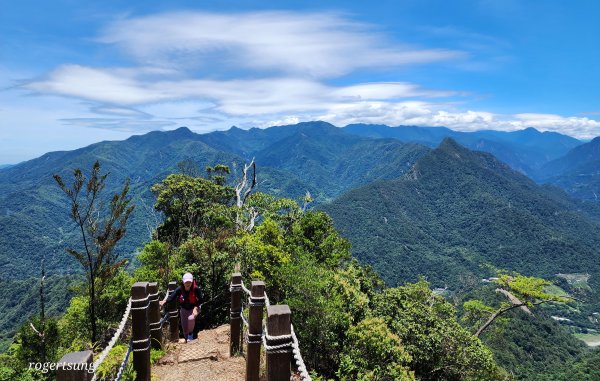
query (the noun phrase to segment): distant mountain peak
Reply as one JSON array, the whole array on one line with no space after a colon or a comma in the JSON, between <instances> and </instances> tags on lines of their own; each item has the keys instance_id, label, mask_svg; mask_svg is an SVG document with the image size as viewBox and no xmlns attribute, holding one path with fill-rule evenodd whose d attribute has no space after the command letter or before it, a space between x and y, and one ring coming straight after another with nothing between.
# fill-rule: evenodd
<instances>
[{"instance_id":1,"label":"distant mountain peak","mask_svg":"<svg viewBox=\"0 0 600 381\"><path fill-rule=\"evenodd\" d=\"M180 135L188 135L192 136L196 134L187 127L185 125L174 130L168 131L168 132Z\"/></svg>"},{"instance_id":2,"label":"distant mountain peak","mask_svg":"<svg viewBox=\"0 0 600 381\"><path fill-rule=\"evenodd\" d=\"M460 144L454 139L449 137L445 137L441 142L436 150L450 152L465 152L469 151L469 150Z\"/></svg>"},{"instance_id":3,"label":"distant mountain peak","mask_svg":"<svg viewBox=\"0 0 600 381\"><path fill-rule=\"evenodd\" d=\"M317 121L313 122L303 122L296 125L298 133L305 134L309 136L317 134L321 135L342 134L346 134L342 129L331 124L327 122L321 121Z\"/></svg>"},{"instance_id":4,"label":"distant mountain peak","mask_svg":"<svg viewBox=\"0 0 600 381\"><path fill-rule=\"evenodd\" d=\"M540 131L533 127L528 127L523 130L523 131L529 133L534 133L539 134L540 132Z\"/></svg>"}]
</instances>

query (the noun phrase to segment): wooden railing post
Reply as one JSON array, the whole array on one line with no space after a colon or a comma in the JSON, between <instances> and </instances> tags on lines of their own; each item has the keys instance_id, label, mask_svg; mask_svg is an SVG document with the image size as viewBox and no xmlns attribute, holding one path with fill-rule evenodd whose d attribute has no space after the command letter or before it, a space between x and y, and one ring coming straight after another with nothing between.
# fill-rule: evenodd
<instances>
[{"instance_id":1,"label":"wooden railing post","mask_svg":"<svg viewBox=\"0 0 600 381\"><path fill-rule=\"evenodd\" d=\"M150 343L148 322L149 292L148 282L137 282L132 286L131 293L132 302L131 306L132 326L133 354L133 366L136 372L136 381L150 381Z\"/></svg>"},{"instance_id":2,"label":"wooden railing post","mask_svg":"<svg viewBox=\"0 0 600 381\"><path fill-rule=\"evenodd\" d=\"M230 356L233 356L240 351L241 323L242 325L241 316L241 300L242 288L241 290L242 278L241 273L233 273L231 277L231 294L230 317Z\"/></svg>"},{"instance_id":3,"label":"wooden railing post","mask_svg":"<svg viewBox=\"0 0 600 381\"><path fill-rule=\"evenodd\" d=\"M92 366L93 353L89 350L86 351L66 353L58 362L56 372L56 381L90 381L93 377Z\"/></svg>"},{"instance_id":4,"label":"wooden railing post","mask_svg":"<svg viewBox=\"0 0 600 381\"><path fill-rule=\"evenodd\" d=\"M173 300L173 301L167 304L167 310L169 314L169 321L170 341L178 341L179 337L179 326L177 304L177 300ZM176 282L172 281L174 282L169 282L168 287L168 292L170 293L174 292L177 287Z\"/></svg>"},{"instance_id":5,"label":"wooden railing post","mask_svg":"<svg viewBox=\"0 0 600 381\"><path fill-rule=\"evenodd\" d=\"M148 284L149 300L149 328L152 346L152 348L158 349L162 349L162 330L160 326L161 315L160 312L159 300L158 283L156 282L152 282Z\"/></svg>"},{"instance_id":6,"label":"wooden railing post","mask_svg":"<svg viewBox=\"0 0 600 381\"><path fill-rule=\"evenodd\" d=\"M263 310L265 303L264 293L266 284L262 281L252 281L251 288L251 295L249 304L248 339L246 357L246 381L259 381L260 355L262 340L262 328Z\"/></svg>"},{"instance_id":7,"label":"wooden railing post","mask_svg":"<svg viewBox=\"0 0 600 381\"><path fill-rule=\"evenodd\" d=\"M291 368L291 312L288 305L275 305L267 307L267 331L266 342L268 347L266 350L266 359L267 381L286 381L290 380Z\"/></svg>"}]
</instances>

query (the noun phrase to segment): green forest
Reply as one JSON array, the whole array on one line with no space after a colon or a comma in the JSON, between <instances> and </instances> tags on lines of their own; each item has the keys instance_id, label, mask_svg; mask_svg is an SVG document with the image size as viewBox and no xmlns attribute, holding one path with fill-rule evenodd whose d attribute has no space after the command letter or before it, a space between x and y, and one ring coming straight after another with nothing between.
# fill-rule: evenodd
<instances>
[{"instance_id":1,"label":"green forest","mask_svg":"<svg viewBox=\"0 0 600 381\"><path fill-rule=\"evenodd\" d=\"M170 174L150 188L155 198L154 208L163 218L150 239L142 248L133 267L114 255L111 271L102 272L94 282L104 285L95 294L98 332L105 332L116 325L126 305L131 285L136 281L157 281L162 285L188 271L196 275L206 300L215 300L205 311L203 326L207 328L226 323L228 315L227 299L230 275L238 265L246 282L256 279L265 281L272 303L289 304L306 363L315 380L523 380L559 379L575 372L582 375L581 380L596 379L598 356L548 318L541 303L567 305L573 302L548 292L546 280L490 269L485 270L496 274L495 286L473 287L462 294L444 297L424 278L390 287L372 267L360 263L352 257L350 242L341 236L328 213L312 208L309 195L297 201L249 190L246 197L241 197L232 184L229 166L216 165L200 176L178 173ZM101 346L101 340L94 340L89 317L90 295L84 278L77 276L68 279L72 296L64 314L60 314L62 300L46 299L46 316L37 315L22 324L14 341L0 359L0 380L46 380L53 376L27 368L30 361L55 361L68 352ZM492 287L503 287L516 295L535 311L535 317L513 310L498 317L478 339L474 332L492 310L505 308L506 302ZM116 346L99 372L109 377L114 374L126 344ZM26 303L37 310L36 295L39 283L12 285L30 289ZM66 277L48 277L44 282L48 296L53 287L66 288ZM51 338L42 345L32 326L42 329ZM129 233L125 229L117 241ZM124 190L120 195L127 200Z\"/></svg>"}]
</instances>

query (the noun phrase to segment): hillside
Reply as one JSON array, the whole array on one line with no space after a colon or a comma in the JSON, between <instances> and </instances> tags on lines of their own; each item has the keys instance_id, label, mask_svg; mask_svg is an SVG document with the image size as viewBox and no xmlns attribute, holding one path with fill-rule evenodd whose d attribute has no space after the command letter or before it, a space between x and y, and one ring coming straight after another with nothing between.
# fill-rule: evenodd
<instances>
[{"instance_id":1,"label":"hillside","mask_svg":"<svg viewBox=\"0 0 600 381\"><path fill-rule=\"evenodd\" d=\"M597 137L591 141L576 147L571 150L565 155L548 163L541 168L536 175L536 179L542 182L548 182L559 186L575 197L598 202L600 194L600 138Z\"/></svg>"},{"instance_id":2,"label":"hillside","mask_svg":"<svg viewBox=\"0 0 600 381\"><path fill-rule=\"evenodd\" d=\"M55 172L67 179L72 178L71 169L78 167L88 170L96 159L100 160L103 171L109 172L106 194L114 193L128 177L132 182L132 194L137 208L129 225L129 232L120 250L128 257L149 237L149 232L156 222L156 216L152 215L153 196L148 189L167 175L178 170L177 164L185 160L192 161L202 175L206 166L223 163L232 167L231 181L238 175L241 163L255 156L259 170L259 190L281 196L297 198L309 191L318 202L330 199L351 188L378 179L400 177L420 157L428 151L425 147L414 144L404 144L397 141L356 137L326 123L305 123L288 128L243 131L235 128L223 133L200 135L183 128L168 132L154 132L120 141L102 142L73 151L48 153L39 158L0 171L0 276L18 272L31 275L36 272L36 265L44 254L48 256L47 264L49 273L70 273L73 269L64 265L66 244L78 244L78 236L70 224L63 196L51 177ZM243 146L250 143L255 135L253 149L245 151Z\"/></svg>"},{"instance_id":3,"label":"hillside","mask_svg":"<svg viewBox=\"0 0 600 381\"><path fill-rule=\"evenodd\" d=\"M213 149L201 142L192 140L194 134L185 128L167 133L154 132L141 136L135 136L121 142L103 142L73 151L48 153L37 159L0 171L0 270L1 277L16 273L28 276L36 274L42 254L47 256L47 269L50 274L72 273L78 266L64 265L72 262L63 251L66 246L79 244L79 236L70 222L64 197L51 175L58 172L69 183L72 178L72 169L79 167L88 172L95 159L100 160L103 171L110 172L105 193L107 197L120 188L127 177L131 179L131 193L137 208L128 226L128 234L119 249L122 254L130 258L141 242L149 238L148 224L154 225L150 212L153 202L149 188L169 173L177 170L177 162L190 158L202 167L218 162L232 162L237 157Z\"/></svg>"},{"instance_id":4,"label":"hillside","mask_svg":"<svg viewBox=\"0 0 600 381\"><path fill-rule=\"evenodd\" d=\"M108 171L106 197L117 190L128 177L132 181L131 194L137 208L130 221L126 237L117 249L123 257L133 259L141 244L148 240L160 217L153 212L154 197L148 189L170 173L181 171L177 165L185 160L201 176L206 166L224 163L232 168L231 183L238 177L241 164L255 158L258 170L258 190L282 197L300 198L308 190L318 205L349 192L327 207L353 242L355 255L376 266L389 283L397 284L425 273L435 285L454 284L464 274L487 275L478 265L486 263L547 275L555 271L576 272L586 267L592 260L579 261L579 257L598 258L594 246L598 241L594 218L600 214L593 209L568 200L557 188L542 188L489 155L470 152L449 139L434 151L419 143L404 143L393 137L369 137L357 135L323 122L311 122L273 128L244 130L237 128L200 135L183 128L166 132L153 132L120 141L101 142L74 151L52 152L33 160L0 170L0 282L10 282L17 273L24 282L36 282L41 258L46 256L47 274L61 277L79 273L79 266L63 250L80 245L79 236L69 220L65 199L51 177L55 172L70 180L72 168L80 167L87 172L95 160L100 160L103 171ZM19 322L13 319L2 319L0 328L9 338ZM28 317L31 311L19 305L9 305L14 316ZM537 265L549 249L555 260L548 265ZM497 233L494 229L498 221L507 228ZM534 206L538 212L524 211L526 205ZM524 233L519 226L531 226Z\"/></svg>"},{"instance_id":5,"label":"hillside","mask_svg":"<svg viewBox=\"0 0 600 381\"><path fill-rule=\"evenodd\" d=\"M583 143L572 137L553 132L541 132L533 128L511 132L484 130L469 132L461 132L442 127L428 127L406 126L391 127L383 125L354 124L346 126L343 130L362 136L377 138L393 138L407 142L414 142L436 148L445 138L451 138L467 148L490 153L509 165L514 169L531 176L542 166L552 160L561 157L571 149Z\"/></svg>"},{"instance_id":6,"label":"hillside","mask_svg":"<svg viewBox=\"0 0 600 381\"><path fill-rule=\"evenodd\" d=\"M445 139L440 146L419 160L407 175L400 179L378 182L349 192L322 208L331 214L342 233L352 241L354 255L368 263L372 263L388 282L393 285L424 275L439 286L458 286L461 279L472 275L479 278L489 275L484 266L488 264L533 275L552 277L558 273L588 272L593 274L590 280L596 289L600 284L596 275L600 275L600 229L596 219L599 208L571 200L562 192L540 186L488 154L468 150L451 139Z\"/></svg>"}]
</instances>

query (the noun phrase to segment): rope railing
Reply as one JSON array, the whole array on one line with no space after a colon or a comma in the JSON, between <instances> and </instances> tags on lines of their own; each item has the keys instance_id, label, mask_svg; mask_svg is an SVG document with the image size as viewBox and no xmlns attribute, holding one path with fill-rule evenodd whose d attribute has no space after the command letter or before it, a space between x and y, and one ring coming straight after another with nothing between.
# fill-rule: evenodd
<instances>
[{"instance_id":1,"label":"rope railing","mask_svg":"<svg viewBox=\"0 0 600 381\"><path fill-rule=\"evenodd\" d=\"M129 298L127 306L120 323L115 333L111 339L108 344L103 350L95 361L93 362L93 368L95 372L105 359L110 351L114 346L122 333L129 316L131 310L132 300L133 299ZM95 381L97 377L95 373L91 381Z\"/></svg>"},{"instance_id":2,"label":"rope railing","mask_svg":"<svg viewBox=\"0 0 600 381\"><path fill-rule=\"evenodd\" d=\"M233 337L243 336L243 341L247 347L245 354L241 347L237 353L246 355L246 380L254 381L259 379L260 365L260 348L264 347L268 362L287 362L289 370L291 374L291 364L293 363L301 380L306 381L312 381L305 364L301 353L298 339L290 320L289 306L271 306L271 302L267 294L264 290L265 286L263 281L253 281L251 289L247 288L241 279L241 273L233 274L230 289L232 295L231 324ZM267 367L267 380L277 380L285 378L285 367L277 366ZM270 374L269 368L277 369L278 374ZM267 316L264 320L264 306L267 306ZM272 330L279 334L269 334L269 328L270 324ZM282 320L274 321L283 315L288 316ZM243 291L247 298L239 298ZM244 313L248 311L248 319ZM233 323L237 320L241 323Z\"/></svg>"},{"instance_id":3,"label":"rope railing","mask_svg":"<svg viewBox=\"0 0 600 381\"><path fill-rule=\"evenodd\" d=\"M290 326L291 330L292 344L292 351L298 371L300 372L300 376L302 380L312 381L312 379L308 373L307 369L301 354L299 346L299 342L296 336L292 323Z\"/></svg>"},{"instance_id":4,"label":"rope railing","mask_svg":"<svg viewBox=\"0 0 600 381\"><path fill-rule=\"evenodd\" d=\"M150 347L162 347L162 329L165 323L169 323L167 319L171 316L170 311L161 318L158 287L157 283L137 282L132 286L131 296L128 300L126 308L116 330L106 346L102 350L93 362L93 351L73 352L65 354L59 363L56 375L58 381L69 380L90 380L88 369L94 370L91 381L95 381L101 377L98 371L123 334L128 321L131 316L131 336L123 359L119 365L114 380L120 381L132 356L135 371L137 375L137 380L150 381ZM167 301L168 292L162 300ZM65 364L72 364L70 367Z\"/></svg>"},{"instance_id":5,"label":"rope railing","mask_svg":"<svg viewBox=\"0 0 600 381\"><path fill-rule=\"evenodd\" d=\"M289 379L293 365L302 381L312 381L301 353L299 341L291 321L291 313L288 305L272 305L266 292L264 282L253 280L251 290L245 286L240 273L234 273L229 289L231 294L230 315L230 355L243 354L246 360L246 380L255 381L259 380L261 346L265 350L267 366L266 381ZM175 301L169 302L161 317L159 302L157 283L137 282L132 287L131 296L119 325L112 338L92 364L91 351L84 353L87 357L78 359L79 363L87 362L94 370L93 381L97 378L96 372L120 338L130 315L132 320L131 329L131 337L128 348L118 368L114 381L120 381L132 357L137 380L150 381L150 347L162 346L162 328L169 323L171 332L170 340L178 341L178 312ZM83 372L80 378L73 378L73 373L57 371L57 380L90 380ZM169 291L162 300L166 301L171 293L175 291L176 286L175 282L169 282ZM223 295L219 293L201 305L209 303ZM266 319L263 311L267 307ZM246 294L247 298L241 298L242 294Z\"/></svg>"},{"instance_id":6,"label":"rope railing","mask_svg":"<svg viewBox=\"0 0 600 381\"><path fill-rule=\"evenodd\" d=\"M120 381L124 373L124 371L128 363L128 361L133 349L133 343L131 339L129 343L128 349L121 364L120 365L116 376L115 377L115 381Z\"/></svg>"}]
</instances>

